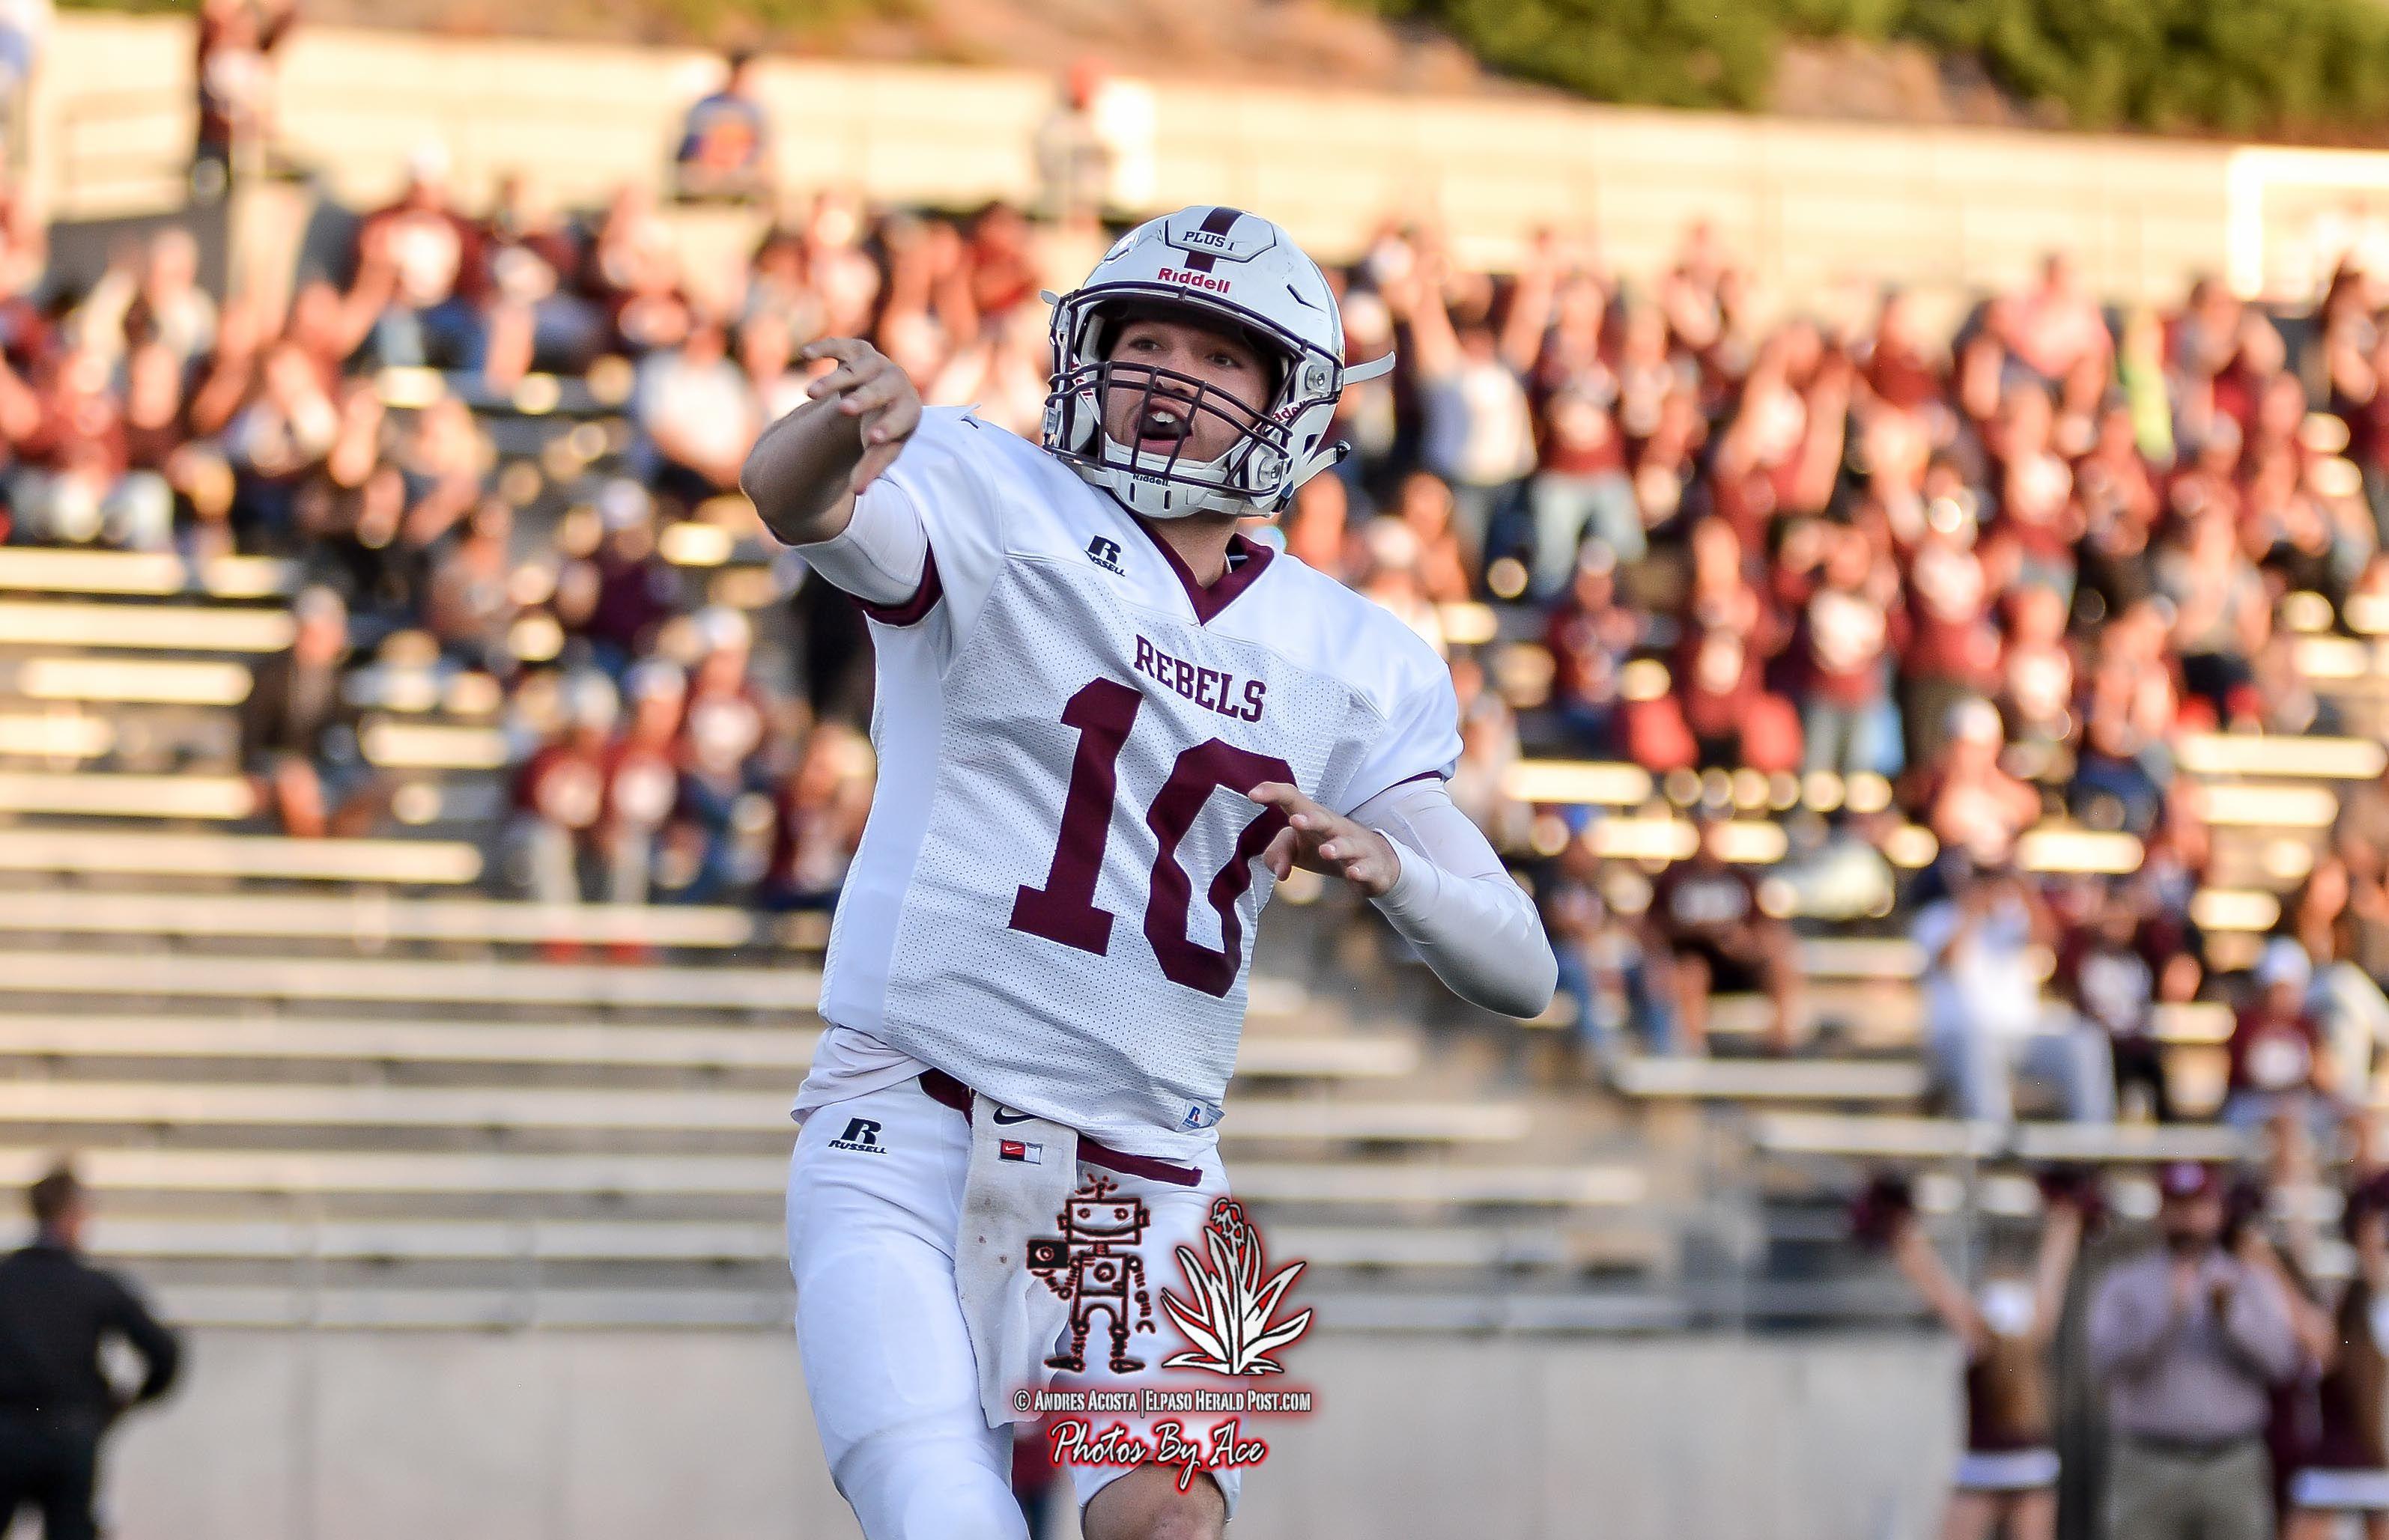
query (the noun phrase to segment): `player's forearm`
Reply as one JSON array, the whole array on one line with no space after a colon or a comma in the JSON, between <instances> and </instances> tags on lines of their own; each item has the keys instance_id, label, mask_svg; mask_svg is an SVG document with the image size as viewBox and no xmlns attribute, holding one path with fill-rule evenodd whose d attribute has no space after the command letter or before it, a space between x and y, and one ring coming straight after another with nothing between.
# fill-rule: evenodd
<instances>
[{"instance_id":1,"label":"player's forearm","mask_svg":"<svg viewBox=\"0 0 2389 1540\"><path fill-rule=\"evenodd\" d=\"M1468 877L1446 870L1389 834L1402 872L1387 893L1372 899L1448 988L1472 1003L1512 1017L1533 1018L1549 1006L1556 986L1557 962L1531 899L1505 872Z\"/></svg>"},{"instance_id":2,"label":"player's forearm","mask_svg":"<svg viewBox=\"0 0 2389 1540\"><path fill-rule=\"evenodd\" d=\"M802 404L766 429L746 457L738 480L767 528L785 544L804 545L832 540L845 528L855 503L849 483L862 455L862 426L856 416L839 411L834 398Z\"/></svg>"}]
</instances>

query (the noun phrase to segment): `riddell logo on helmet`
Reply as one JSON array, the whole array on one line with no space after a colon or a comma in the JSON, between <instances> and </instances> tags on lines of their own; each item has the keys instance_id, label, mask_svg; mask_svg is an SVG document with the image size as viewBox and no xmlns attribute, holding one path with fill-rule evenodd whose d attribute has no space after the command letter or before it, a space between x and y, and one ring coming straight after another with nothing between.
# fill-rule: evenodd
<instances>
[{"instance_id":1,"label":"riddell logo on helmet","mask_svg":"<svg viewBox=\"0 0 2389 1540\"><path fill-rule=\"evenodd\" d=\"M1231 286L1227 280L1210 274L1184 270L1162 268L1157 274L1161 280L1194 287L1220 294L1226 294Z\"/></svg>"}]
</instances>

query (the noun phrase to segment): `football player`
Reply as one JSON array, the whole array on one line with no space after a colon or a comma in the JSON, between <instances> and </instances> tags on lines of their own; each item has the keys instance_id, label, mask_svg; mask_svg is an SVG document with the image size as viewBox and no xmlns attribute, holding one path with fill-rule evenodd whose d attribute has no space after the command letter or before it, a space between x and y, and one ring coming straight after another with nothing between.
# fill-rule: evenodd
<instances>
[{"instance_id":1,"label":"football player","mask_svg":"<svg viewBox=\"0 0 2389 1540\"><path fill-rule=\"evenodd\" d=\"M952 409L925 409L904 373L862 340L822 339L807 352L837 364L751 452L742 481L767 526L873 618L877 794L835 920L820 1008L830 1027L798 1098L787 1227L806 1381L832 1473L871 1540L1016 1540L1027 1532L1008 1487L1010 1424L1070 1353L1054 1339L1068 1312L1024 1265L1083 1177L1143 1208L1143 1272L1157 1291L1229 1185L1215 1146L1245 1012L1252 936L1272 883L1298 867L1341 878L1368 897L1453 991L1494 1012L1532 1017L1552 996L1556 965L1532 904L1443 787L1460 750L1454 694L1443 660L1389 612L1237 530L1240 518L1277 514L1342 452L1324 439L1345 382L1383 374L1390 357L1348 367L1336 298L1322 272L1274 223L1234 209L1193 207L1125 235L1052 313L1054 368L1039 444ZM1072 1465L1084 1531L1093 1540L1220 1534L1239 1495L1235 1471ZM1164 1355L1140 1344L1105 1354L1099 1328L1082 1382L1126 1378Z\"/></svg>"}]
</instances>

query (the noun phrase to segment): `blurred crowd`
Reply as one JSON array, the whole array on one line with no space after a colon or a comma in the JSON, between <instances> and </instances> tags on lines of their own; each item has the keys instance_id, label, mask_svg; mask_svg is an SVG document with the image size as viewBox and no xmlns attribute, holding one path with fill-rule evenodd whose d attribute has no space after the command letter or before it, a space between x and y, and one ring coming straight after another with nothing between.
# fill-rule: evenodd
<instances>
[{"instance_id":1,"label":"blurred crowd","mask_svg":"<svg viewBox=\"0 0 2389 1540\"><path fill-rule=\"evenodd\" d=\"M1793 923L1914 923L1941 1078L1961 1109L2006 1117L2014 1076L2044 1080L2074 1116L2168 1115L2149 1002L2273 998L2245 976L2217 983L2191 915L2209 842L2174 773L2173 745L2196 730L2327 733L2344 725L2297 672L2285 601L2323 630L2389 589L2389 342L2379 284L2351 269L2307 312L2270 311L2201 281L2171 310L2104 310L2063 257L1954 319L1895 292L1859 326L1773 311L1732 251L1697 224L1662 272L1615 273L1590 246L1542 236L1506 274L1465 268L1433 224L1395 220L1334 272L1354 360L1397 351L1399 368L1347 392L1336 431L1355 451L1264 535L1393 609L1450 656L1464 734L1454 795L1537 882L1588 1041L1702 1050L1718 992L1765 996L1767 1046L1788 1052L1806 1034ZM412 157L406 190L301 269L286 303L210 294L196 243L170 227L72 292L48 278L38 221L0 216L0 478L10 541L287 556L305 568L300 642L260 672L243 752L285 828L301 834L371 830L390 817L389 785L355 752L364 664L492 680L516 766L504 870L539 897L831 904L870 795L868 643L859 619L764 544L735 475L757 433L803 398L802 343L822 335L867 336L939 401L1034 436L1048 374L1042 302L1061 227L1001 203L965 211L876 209L835 189L780 205L731 285L698 281L672 207L637 185L586 211L555 210L515 180L468 204L435 143ZM2389 787L2360 794L2284 916L2267 977L2299 977L2306 1053L2234 1049L2235 1088L2352 1095L2389 1020ZM1584 810L1520 807L1506 772L1524 755L1629 762L1705 788L1692 858L1658 873L1596 856ZM674 197L769 201L771 129L736 59L669 154ZM2017 872L2020 836L2051 820L2137 836L2147 859L2124 878L2045 884ZM518 485L499 431L529 387L585 386L567 460ZM1846 786L1836 799L1771 795L1790 846L1771 871L1727 859L1729 787ZM753 553L773 576L735 606L671 551L692 525Z\"/></svg>"}]
</instances>

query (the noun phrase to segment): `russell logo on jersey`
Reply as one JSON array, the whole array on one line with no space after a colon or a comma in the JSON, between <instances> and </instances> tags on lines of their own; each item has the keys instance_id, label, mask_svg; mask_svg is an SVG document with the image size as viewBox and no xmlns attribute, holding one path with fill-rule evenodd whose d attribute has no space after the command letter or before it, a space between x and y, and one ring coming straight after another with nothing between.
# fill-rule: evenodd
<instances>
[{"instance_id":1,"label":"russell logo on jersey","mask_svg":"<svg viewBox=\"0 0 2389 1540\"><path fill-rule=\"evenodd\" d=\"M1091 539L1084 552L1093 564L1117 575L1125 575L1125 567L1121 559L1122 548L1118 542L1104 536L1097 536Z\"/></svg>"}]
</instances>

